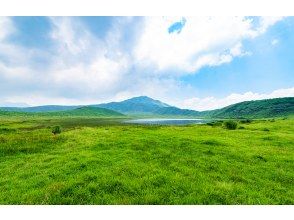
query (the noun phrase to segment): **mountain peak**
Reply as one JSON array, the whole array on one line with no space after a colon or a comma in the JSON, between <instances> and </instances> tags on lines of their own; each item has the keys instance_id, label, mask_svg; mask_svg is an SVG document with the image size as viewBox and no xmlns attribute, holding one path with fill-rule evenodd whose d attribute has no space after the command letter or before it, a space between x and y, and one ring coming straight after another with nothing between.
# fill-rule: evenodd
<instances>
[{"instance_id":1,"label":"mountain peak","mask_svg":"<svg viewBox=\"0 0 294 220\"><path fill-rule=\"evenodd\" d=\"M136 96L138 97L133 97L126 100L124 101L131 100L135 100L150 101L158 101L156 100L155 100L147 96Z\"/></svg>"},{"instance_id":2,"label":"mountain peak","mask_svg":"<svg viewBox=\"0 0 294 220\"><path fill-rule=\"evenodd\" d=\"M171 106L158 100L156 100L147 96L139 96L135 97L128 99L122 102L127 102L143 104L150 104L155 105L161 107L169 107Z\"/></svg>"},{"instance_id":3,"label":"mountain peak","mask_svg":"<svg viewBox=\"0 0 294 220\"><path fill-rule=\"evenodd\" d=\"M135 97L119 102L114 102L97 105L99 107L101 107L109 109L120 112L124 114L151 114L161 108L167 107L171 107L169 105L158 100L153 99L147 96L137 96L139 97Z\"/></svg>"}]
</instances>

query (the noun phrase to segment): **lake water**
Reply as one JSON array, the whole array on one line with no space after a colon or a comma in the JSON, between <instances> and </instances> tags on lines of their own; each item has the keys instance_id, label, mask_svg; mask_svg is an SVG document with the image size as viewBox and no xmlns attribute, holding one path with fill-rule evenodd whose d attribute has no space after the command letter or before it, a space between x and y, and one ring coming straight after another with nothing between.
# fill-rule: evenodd
<instances>
[{"instance_id":1,"label":"lake water","mask_svg":"<svg viewBox=\"0 0 294 220\"><path fill-rule=\"evenodd\" d=\"M211 121L212 120L200 119L177 119L155 118L149 119L151 118L145 119L135 119L124 121L126 123L141 124L158 125L179 125L196 124L203 124Z\"/></svg>"}]
</instances>

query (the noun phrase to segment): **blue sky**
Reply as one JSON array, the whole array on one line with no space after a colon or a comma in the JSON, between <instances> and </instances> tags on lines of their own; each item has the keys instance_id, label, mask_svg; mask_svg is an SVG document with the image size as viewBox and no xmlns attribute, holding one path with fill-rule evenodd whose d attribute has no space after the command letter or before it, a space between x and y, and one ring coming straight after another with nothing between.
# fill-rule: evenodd
<instances>
[{"instance_id":1,"label":"blue sky","mask_svg":"<svg viewBox=\"0 0 294 220\"><path fill-rule=\"evenodd\" d=\"M58 104L89 104L121 100L135 96L146 95L180 107L199 110L214 109L245 100L294 96L294 79L293 75L294 63L294 17L131 17L0 17L0 106Z\"/></svg>"}]
</instances>

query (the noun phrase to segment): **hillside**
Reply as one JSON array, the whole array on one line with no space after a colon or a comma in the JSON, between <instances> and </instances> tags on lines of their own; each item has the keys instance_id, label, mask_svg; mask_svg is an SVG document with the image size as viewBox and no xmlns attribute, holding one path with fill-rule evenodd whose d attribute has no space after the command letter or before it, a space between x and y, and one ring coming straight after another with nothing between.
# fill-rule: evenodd
<instances>
[{"instance_id":1,"label":"hillside","mask_svg":"<svg viewBox=\"0 0 294 220\"><path fill-rule=\"evenodd\" d=\"M201 116L201 112L196 111L187 109L182 109L175 107L163 107L165 108L161 108L155 111L154 114L158 115L167 116L178 116L195 117L199 117Z\"/></svg>"},{"instance_id":2,"label":"hillside","mask_svg":"<svg viewBox=\"0 0 294 220\"><path fill-rule=\"evenodd\" d=\"M202 112L202 116L206 117L219 118L259 118L280 117L294 115L294 97L290 97L286 98L279 98L263 100L251 101L247 101L231 105L220 109L209 111Z\"/></svg>"},{"instance_id":3,"label":"hillside","mask_svg":"<svg viewBox=\"0 0 294 220\"><path fill-rule=\"evenodd\" d=\"M10 111L0 109L0 116L28 116L33 114L26 112L14 111L10 110Z\"/></svg>"},{"instance_id":4,"label":"hillside","mask_svg":"<svg viewBox=\"0 0 294 220\"><path fill-rule=\"evenodd\" d=\"M124 115L118 112L111 110L103 108L95 107L86 106L75 109L66 111L53 112L45 113L46 115L59 116L96 116L105 117L124 116Z\"/></svg>"},{"instance_id":5,"label":"hillside","mask_svg":"<svg viewBox=\"0 0 294 220\"><path fill-rule=\"evenodd\" d=\"M96 117L119 117L124 116L124 115L118 112L111 110L97 107L93 107L85 106L84 107L80 107L75 109L64 111L44 112L34 112L10 111L6 111L0 110L0 115L9 116L58 116L56 117L61 116L61 117L66 116L77 116Z\"/></svg>"},{"instance_id":6,"label":"hillside","mask_svg":"<svg viewBox=\"0 0 294 220\"><path fill-rule=\"evenodd\" d=\"M146 96L139 96L141 97L136 97L119 102L113 102L102 104L96 105L96 106L105 108L120 112L124 114L137 115L145 114L147 115L151 115L155 112L162 108L167 107L169 107L169 105L164 103L157 100L155 100Z\"/></svg>"},{"instance_id":7,"label":"hillside","mask_svg":"<svg viewBox=\"0 0 294 220\"><path fill-rule=\"evenodd\" d=\"M85 106L84 107L78 106L65 106L51 105L21 108L13 107L4 107L0 108L0 115L13 115L22 116L30 115L53 116L103 116L107 117L114 116L121 116L125 115L134 116L155 117L159 116L166 117L187 117L210 118L257 118L280 117L294 115L294 97L270 99L266 100L248 101L235 104L219 109L208 111L202 111L202 112L186 109L181 109L153 99L146 96L139 96L141 97L136 97L119 102L113 102L101 104Z\"/></svg>"}]
</instances>

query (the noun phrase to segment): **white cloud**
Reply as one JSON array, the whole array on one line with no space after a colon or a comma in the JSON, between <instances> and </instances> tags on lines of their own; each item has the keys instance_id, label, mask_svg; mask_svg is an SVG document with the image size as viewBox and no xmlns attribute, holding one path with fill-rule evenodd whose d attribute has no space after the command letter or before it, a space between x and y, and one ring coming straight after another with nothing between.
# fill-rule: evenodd
<instances>
[{"instance_id":1,"label":"white cloud","mask_svg":"<svg viewBox=\"0 0 294 220\"><path fill-rule=\"evenodd\" d=\"M28 48L19 45L13 44L15 43L9 41L10 36L18 33L18 30L16 29L12 20L10 17L0 17L0 79L2 78L10 80L30 81L33 77L35 72L31 65L36 57L40 58L48 52L36 49Z\"/></svg>"},{"instance_id":2,"label":"white cloud","mask_svg":"<svg viewBox=\"0 0 294 220\"><path fill-rule=\"evenodd\" d=\"M180 18L150 17L152 18L146 18L142 33L133 52L136 60L144 66L154 65L158 71L169 69L177 69L183 74L187 74L187 72L194 72L205 66L214 66L230 62L234 57L250 55L242 49L242 40L247 39L251 39L265 32L269 27L277 22L280 18L265 17L260 19L259 25L255 27L251 18L239 17L188 17L184 26L179 34L175 33L168 33L168 28Z\"/></svg>"},{"instance_id":3,"label":"white cloud","mask_svg":"<svg viewBox=\"0 0 294 220\"><path fill-rule=\"evenodd\" d=\"M17 29L15 28L11 18L7 17L0 17L0 99L2 105L6 105L9 103L16 103L12 105L18 105L11 97L11 93L20 93L22 96L24 93L22 89L25 89L29 87L28 85L34 83L34 79L33 72L29 65L29 61L31 57L32 51L30 50L25 50L21 47L13 44L9 42L9 37L13 34L17 33ZM26 101L22 100L21 103Z\"/></svg>"},{"instance_id":4,"label":"white cloud","mask_svg":"<svg viewBox=\"0 0 294 220\"><path fill-rule=\"evenodd\" d=\"M69 97L72 93L85 99L89 96L99 98L112 95L120 90L125 84L127 73L131 65L128 55L122 51L119 46L120 35L119 28L115 23L108 33L106 39L100 39L96 37L76 18L50 18L54 27L51 35L56 45L58 52L52 62L47 72L49 81L54 84L56 88L63 91L67 89L73 93L68 92ZM129 20L127 17L125 20Z\"/></svg>"},{"instance_id":5,"label":"white cloud","mask_svg":"<svg viewBox=\"0 0 294 220\"><path fill-rule=\"evenodd\" d=\"M0 41L4 40L5 38L15 31L14 26L13 26L11 21L10 18L6 17L0 17Z\"/></svg>"},{"instance_id":6,"label":"white cloud","mask_svg":"<svg viewBox=\"0 0 294 220\"><path fill-rule=\"evenodd\" d=\"M87 65L81 63L73 64L73 66L66 68L58 69L54 70L51 76L52 78L52 82L61 87L65 86L73 89L80 90L80 92L99 92L103 93L107 92L111 92L121 85L121 81L124 80L124 76L125 72L128 68L128 61L123 57L117 60L110 59L104 56L97 57L97 58Z\"/></svg>"},{"instance_id":7,"label":"white cloud","mask_svg":"<svg viewBox=\"0 0 294 220\"><path fill-rule=\"evenodd\" d=\"M279 16L274 17L266 16L260 18L259 27L257 28L258 34L262 34L262 33L266 32L266 31L269 27L273 25L277 22L283 19L283 17L277 17Z\"/></svg>"},{"instance_id":8,"label":"white cloud","mask_svg":"<svg viewBox=\"0 0 294 220\"><path fill-rule=\"evenodd\" d=\"M92 35L84 25L77 18L71 17L49 17L52 24L53 28L51 32L51 37L57 46L57 54L63 58L65 58L64 62L74 61L83 62L86 57L91 57L97 53L105 52L105 49L103 45L104 42Z\"/></svg>"},{"instance_id":9,"label":"white cloud","mask_svg":"<svg viewBox=\"0 0 294 220\"><path fill-rule=\"evenodd\" d=\"M281 18L261 18L258 24L254 26L251 18L235 17L198 17L186 18L186 23L181 31L169 34L168 27L182 18L172 18L152 17L137 20L137 25L131 25L133 18L117 18L103 39L96 36L77 18L54 17L50 19L52 26L50 36L54 46L50 51L25 48L8 42L7 38L17 31L11 18L0 18L0 78L2 85L9 84L11 89L10 94L7 86L0 96L8 102L26 102L31 105L42 104L76 104L83 103L87 104L112 100L119 100L136 95L147 95L168 101L172 97L184 97L191 89L179 82L178 76L194 72L205 66L214 66L230 62L236 57L251 55L243 47L242 43L243 39L251 39L263 33ZM40 57L46 57L47 64L40 70L30 63ZM124 39L126 33L133 40L128 47Z\"/></svg>"},{"instance_id":10,"label":"white cloud","mask_svg":"<svg viewBox=\"0 0 294 220\"><path fill-rule=\"evenodd\" d=\"M181 101L183 102L174 103L179 107L197 110L209 110L221 108L229 105L245 101L256 100L275 98L286 97L294 97L294 87L292 87L292 88L276 90L268 94L263 94L251 92L247 92L242 94L233 93L226 97L222 98L209 97L203 98L192 98Z\"/></svg>"}]
</instances>

